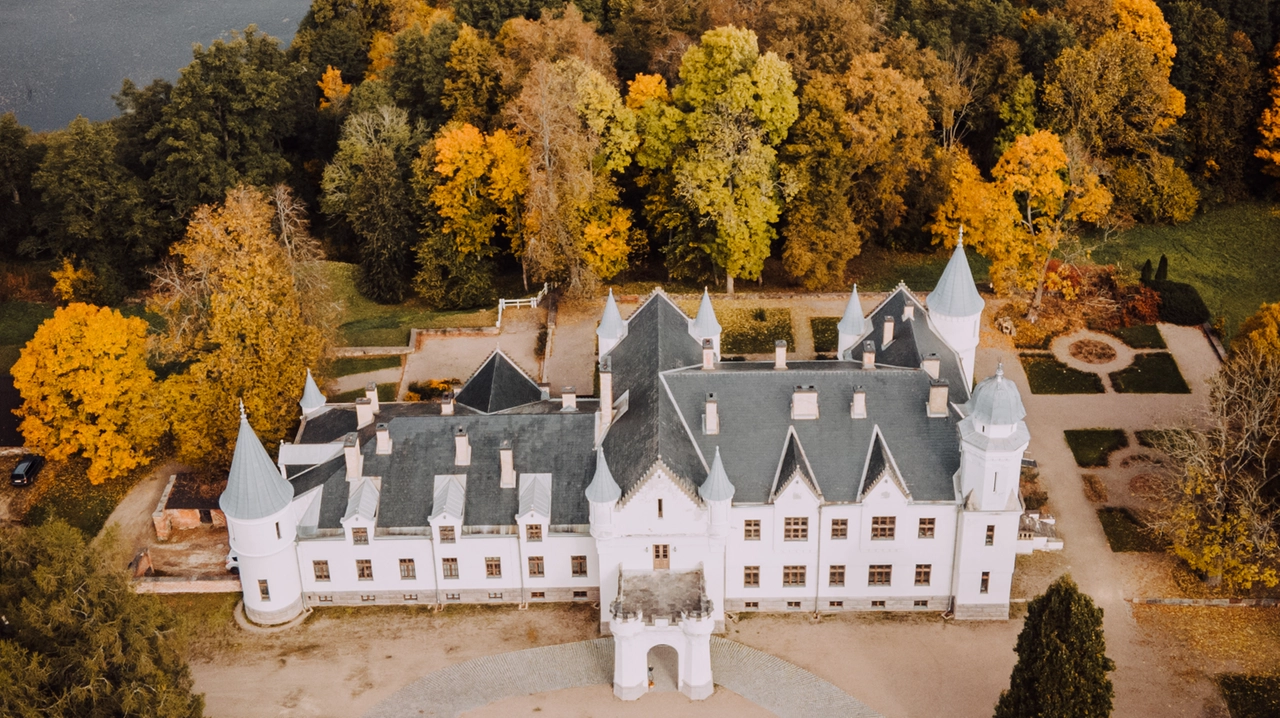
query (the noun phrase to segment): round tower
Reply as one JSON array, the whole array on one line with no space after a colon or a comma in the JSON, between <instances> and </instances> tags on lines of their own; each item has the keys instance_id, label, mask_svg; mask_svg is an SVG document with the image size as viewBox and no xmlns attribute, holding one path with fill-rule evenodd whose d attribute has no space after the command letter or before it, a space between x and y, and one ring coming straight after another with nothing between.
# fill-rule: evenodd
<instances>
[{"instance_id":1,"label":"round tower","mask_svg":"<svg viewBox=\"0 0 1280 718\"><path fill-rule=\"evenodd\" d=\"M1002 364L993 376L978 384L964 408L966 416L959 424L961 440L961 485L967 508L985 511L1005 510L1011 504L1011 493L1018 492L1022 458L1031 437L1023 419L1026 414L1017 385L1004 377Z\"/></svg>"},{"instance_id":2,"label":"round tower","mask_svg":"<svg viewBox=\"0 0 1280 718\"><path fill-rule=\"evenodd\" d=\"M729 512L735 488L729 480L721 459L719 447L717 445L713 462L707 478L698 489L699 495L707 505L710 515L710 536L721 539L727 536L729 527Z\"/></svg>"},{"instance_id":3,"label":"round tower","mask_svg":"<svg viewBox=\"0 0 1280 718\"><path fill-rule=\"evenodd\" d=\"M240 427L226 488L219 499L219 504L226 517L231 551L238 564L246 616L255 623L270 625L287 622L302 613L304 603L296 547L296 520L292 509L293 487L280 473L249 424L242 405Z\"/></svg>"},{"instance_id":4,"label":"round tower","mask_svg":"<svg viewBox=\"0 0 1280 718\"><path fill-rule=\"evenodd\" d=\"M936 287L927 297L929 320L937 332L960 356L964 375L972 385L974 378L976 349L978 345L981 317L985 303L979 295L963 247L962 235Z\"/></svg>"}]
</instances>

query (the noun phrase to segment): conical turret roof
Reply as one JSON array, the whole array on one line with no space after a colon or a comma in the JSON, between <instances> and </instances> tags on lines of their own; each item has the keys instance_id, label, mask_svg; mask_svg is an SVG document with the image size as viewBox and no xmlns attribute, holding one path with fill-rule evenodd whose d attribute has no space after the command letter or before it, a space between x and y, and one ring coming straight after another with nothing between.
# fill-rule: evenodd
<instances>
[{"instance_id":1,"label":"conical turret roof","mask_svg":"<svg viewBox=\"0 0 1280 718\"><path fill-rule=\"evenodd\" d=\"M1015 383L1005 378L1002 364L999 364L995 375L984 380L976 386L970 399L965 405L966 413L980 423L987 425L1013 425L1021 421L1026 415L1025 409L1020 397L1020 393Z\"/></svg>"},{"instance_id":2,"label":"conical turret roof","mask_svg":"<svg viewBox=\"0 0 1280 718\"><path fill-rule=\"evenodd\" d=\"M849 300L842 317L837 327L839 333L857 337L862 335L865 330L865 320L862 310L856 284L854 284Z\"/></svg>"},{"instance_id":3,"label":"conical turret roof","mask_svg":"<svg viewBox=\"0 0 1280 718\"><path fill-rule=\"evenodd\" d=\"M712 466L707 478L699 488L698 492L703 501L727 501L733 499L735 488L728 478L721 459L719 447L717 446Z\"/></svg>"},{"instance_id":4,"label":"conical turret roof","mask_svg":"<svg viewBox=\"0 0 1280 718\"><path fill-rule=\"evenodd\" d=\"M228 519L253 520L264 518L278 512L289 505L294 495L294 487L283 478L250 425L242 406L240 426L226 488L219 499L219 505Z\"/></svg>"},{"instance_id":5,"label":"conical turret roof","mask_svg":"<svg viewBox=\"0 0 1280 718\"><path fill-rule=\"evenodd\" d=\"M606 305L596 333L599 338L617 339L623 336L624 324L611 288L610 288Z\"/></svg>"},{"instance_id":6,"label":"conical turret roof","mask_svg":"<svg viewBox=\"0 0 1280 718\"><path fill-rule=\"evenodd\" d=\"M701 339L713 337L720 335L722 329L716 318L707 289L705 288L697 314L692 326L693 333Z\"/></svg>"},{"instance_id":7,"label":"conical turret roof","mask_svg":"<svg viewBox=\"0 0 1280 718\"><path fill-rule=\"evenodd\" d=\"M303 394L299 404L305 416L308 415L314 411L325 406L327 402L326 398L320 390L313 377L309 367L306 373L306 377Z\"/></svg>"},{"instance_id":8,"label":"conical turret roof","mask_svg":"<svg viewBox=\"0 0 1280 718\"><path fill-rule=\"evenodd\" d=\"M961 234L961 240L957 245L937 285L927 298L928 312L954 317L968 317L981 313L985 304L977 291L971 270L964 251Z\"/></svg>"},{"instance_id":9,"label":"conical turret roof","mask_svg":"<svg viewBox=\"0 0 1280 718\"><path fill-rule=\"evenodd\" d=\"M586 489L585 494L589 501L595 503L606 503L618 500L621 496L621 490L608 467L602 448L597 448L596 470L592 481Z\"/></svg>"}]
</instances>

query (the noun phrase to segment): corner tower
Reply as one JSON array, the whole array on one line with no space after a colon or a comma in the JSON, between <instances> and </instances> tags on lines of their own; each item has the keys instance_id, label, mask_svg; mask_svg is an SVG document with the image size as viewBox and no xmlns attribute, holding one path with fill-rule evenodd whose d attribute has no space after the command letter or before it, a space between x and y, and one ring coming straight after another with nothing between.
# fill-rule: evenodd
<instances>
[{"instance_id":1,"label":"corner tower","mask_svg":"<svg viewBox=\"0 0 1280 718\"><path fill-rule=\"evenodd\" d=\"M963 247L963 230L960 239L936 287L927 297L929 319L939 335L959 354L964 374L972 385L974 378L976 349L978 345L981 316L985 303L979 295Z\"/></svg>"}]
</instances>

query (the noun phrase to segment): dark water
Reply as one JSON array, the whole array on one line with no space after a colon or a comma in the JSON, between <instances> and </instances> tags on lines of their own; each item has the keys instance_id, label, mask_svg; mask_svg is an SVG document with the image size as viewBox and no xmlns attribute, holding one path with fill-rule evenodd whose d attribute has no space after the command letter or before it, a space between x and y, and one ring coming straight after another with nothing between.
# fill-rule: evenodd
<instances>
[{"instance_id":1,"label":"dark water","mask_svg":"<svg viewBox=\"0 0 1280 718\"><path fill-rule=\"evenodd\" d=\"M157 76L176 81L178 71L190 61L193 43L205 45L233 30L242 30L251 23L287 44L310 4L307 0L0 0L0 114L15 110L19 121L37 131L60 128L79 114L93 120L104 120L117 114L110 95L117 93L125 76L144 86Z\"/></svg>"}]
</instances>

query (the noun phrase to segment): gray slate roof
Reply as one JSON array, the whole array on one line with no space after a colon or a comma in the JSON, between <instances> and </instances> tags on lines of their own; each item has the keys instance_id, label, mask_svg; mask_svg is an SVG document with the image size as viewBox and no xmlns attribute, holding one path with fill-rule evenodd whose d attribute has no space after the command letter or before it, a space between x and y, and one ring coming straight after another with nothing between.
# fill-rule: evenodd
<instances>
[{"instance_id":1,"label":"gray slate roof","mask_svg":"<svg viewBox=\"0 0 1280 718\"><path fill-rule=\"evenodd\" d=\"M226 488L219 499L219 505L228 518L244 520L261 519L276 513L289 505L294 495L294 487L283 478L251 427L242 410L240 426Z\"/></svg>"},{"instance_id":2,"label":"gray slate roof","mask_svg":"<svg viewBox=\"0 0 1280 718\"><path fill-rule=\"evenodd\" d=\"M494 351L458 393L456 399L458 403L488 414L500 412L541 400L541 391L536 383L531 379L500 351Z\"/></svg>"},{"instance_id":3,"label":"gray slate roof","mask_svg":"<svg viewBox=\"0 0 1280 718\"><path fill-rule=\"evenodd\" d=\"M722 329L717 319L709 297L708 289L704 288L704 293L701 299L699 309L691 327L694 334L701 338L708 338L717 336L721 333Z\"/></svg>"},{"instance_id":4,"label":"gray slate roof","mask_svg":"<svg viewBox=\"0 0 1280 718\"><path fill-rule=\"evenodd\" d=\"M966 415L971 416L982 424L995 425L1013 425L1021 421L1027 413L1020 398L1020 393L1015 383L1004 378L1002 365L997 368L996 374L982 381L975 387L972 398L965 406Z\"/></svg>"},{"instance_id":5,"label":"gray slate roof","mask_svg":"<svg viewBox=\"0 0 1280 718\"><path fill-rule=\"evenodd\" d=\"M596 333L599 338L615 339L621 337L626 329L611 288L609 292L605 308Z\"/></svg>"},{"instance_id":6,"label":"gray slate roof","mask_svg":"<svg viewBox=\"0 0 1280 718\"><path fill-rule=\"evenodd\" d=\"M698 491L700 497L705 501L728 501L732 499L736 490L729 480L724 468L723 462L717 447L707 479L703 482Z\"/></svg>"},{"instance_id":7,"label":"gray slate roof","mask_svg":"<svg viewBox=\"0 0 1280 718\"><path fill-rule=\"evenodd\" d=\"M958 243L934 290L927 297L928 306L932 312L953 317L966 317L981 313L985 303L979 295L962 244Z\"/></svg>"},{"instance_id":8,"label":"gray slate roof","mask_svg":"<svg viewBox=\"0 0 1280 718\"><path fill-rule=\"evenodd\" d=\"M306 370L306 377L303 394L299 403L304 415L323 407L326 403L326 398L320 390L315 381L309 368Z\"/></svg>"},{"instance_id":9,"label":"gray slate roof","mask_svg":"<svg viewBox=\"0 0 1280 718\"><path fill-rule=\"evenodd\" d=\"M837 325L837 329L839 333L860 337L865 332L865 323L857 288L855 283L841 319Z\"/></svg>"}]
</instances>

